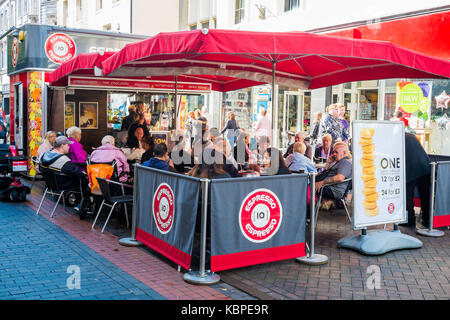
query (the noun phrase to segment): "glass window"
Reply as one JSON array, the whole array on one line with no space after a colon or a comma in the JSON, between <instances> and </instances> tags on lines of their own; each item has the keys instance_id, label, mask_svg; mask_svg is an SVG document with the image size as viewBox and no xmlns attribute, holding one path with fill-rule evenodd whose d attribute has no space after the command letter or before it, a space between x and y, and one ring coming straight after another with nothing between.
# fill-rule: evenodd
<instances>
[{"instance_id":1,"label":"glass window","mask_svg":"<svg viewBox=\"0 0 450 320\"><path fill-rule=\"evenodd\" d=\"M396 106L396 94L394 93L386 93L385 96L385 103L384 116L384 120L388 120L392 117L394 112L395 112Z\"/></svg>"},{"instance_id":2,"label":"glass window","mask_svg":"<svg viewBox=\"0 0 450 320\"><path fill-rule=\"evenodd\" d=\"M203 29L204 28L209 29L209 21L204 21L206 22L201 22L201 28Z\"/></svg>"},{"instance_id":3,"label":"glass window","mask_svg":"<svg viewBox=\"0 0 450 320\"><path fill-rule=\"evenodd\" d=\"M103 5L103 4L102 0L96 0L96 9L97 11L102 9Z\"/></svg>"},{"instance_id":4,"label":"glass window","mask_svg":"<svg viewBox=\"0 0 450 320\"><path fill-rule=\"evenodd\" d=\"M284 10L285 12L290 11L294 9L299 7L300 1L301 0L284 0Z\"/></svg>"},{"instance_id":5,"label":"glass window","mask_svg":"<svg viewBox=\"0 0 450 320\"><path fill-rule=\"evenodd\" d=\"M244 18L245 12L245 0L235 0L235 24L239 24Z\"/></svg>"}]
</instances>

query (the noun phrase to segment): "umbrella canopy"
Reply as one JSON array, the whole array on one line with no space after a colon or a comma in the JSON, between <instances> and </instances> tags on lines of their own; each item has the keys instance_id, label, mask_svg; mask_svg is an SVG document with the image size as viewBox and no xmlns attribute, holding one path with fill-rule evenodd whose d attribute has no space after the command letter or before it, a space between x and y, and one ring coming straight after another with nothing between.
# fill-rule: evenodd
<instances>
[{"instance_id":1,"label":"umbrella canopy","mask_svg":"<svg viewBox=\"0 0 450 320\"><path fill-rule=\"evenodd\" d=\"M102 68L102 62L112 56L116 52L105 52L101 53L88 53L80 54L72 60L62 64L49 75L49 81L52 86L68 86L68 77L72 75L95 76L95 68ZM225 91L234 90L264 84L264 82L259 82L246 79L242 79L224 76L208 75L181 75L176 77L178 82L201 83L210 83L213 91L224 91L225 87ZM142 76L132 75L125 77L129 79L140 79L144 78L149 80L164 81L175 81L175 76L171 75L159 76Z\"/></svg>"},{"instance_id":2,"label":"umbrella canopy","mask_svg":"<svg viewBox=\"0 0 450 320\"><path fill-rule=\"evenodd\" d=\"M450 78L450 62L408 50L389 42L353 39L299 32L276 33L211 29L166 33L161 33L148 39L128 45L102 63L102 75L114 77L150 77L179 75L188 76L210 76L236 78L259 83L271 83L274 75L274 81L279 84L306 89L313 89L353 81L395 78ZM220 91L237 90L225 81Z\"/></svg>"},{"instance_id":3,"label":"umbrella canopy","mask_svg":"<svg viewBox=\"0 0 450 320\"><path fill-rule=\"evenodd\" d=\"M94 71L95 67L100 68L103 61L112 56L116 52L103 52L101 53L83 53L78 55L71 60L60 65L59 67L49 74L49 81L52 86L67 86L68 76L73 75L87 75L94 76Z\"/></svg>"}]
</instances>

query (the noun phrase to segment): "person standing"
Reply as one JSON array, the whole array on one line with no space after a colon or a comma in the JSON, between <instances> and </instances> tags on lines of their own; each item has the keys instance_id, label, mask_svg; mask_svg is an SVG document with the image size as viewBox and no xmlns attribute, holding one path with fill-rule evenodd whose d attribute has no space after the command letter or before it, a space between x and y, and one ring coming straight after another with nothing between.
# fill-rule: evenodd
<instances>
[{"instance_id":1,"label":"person standing","mask_svg":"<svg viewBox=\"0 0 450 320\"><path fill-rule=\"evenodd\" d=\"M121 127L121 131L128 131L128 130L130 126L134 121L136 112L135 110L135 106L134 105L130 105L128 108L128 112L129 114L125 117L123 118Z\"/></svg>"},{"instance_id":2,"label":"person standing","mask_svg":"<svg viewBox=\"0 0 450 320\"><path fill-rule=\"evenodd\" d=\"M344 104L337 104L336 106L338 110L338 117L341 122L341 123L343 127L347 132L348 134L349 129L349 125L345 117L346 108ZM345 141L347 140L342 140Z\"/></svg>"},{"instance_id":3,"label":"person standing","mask_svg":"<svg viewBox=\"0 0 450 320\"><path fill-rule=\"evenodd\" d=\"M415 135L405 132L405 152L406 182L406 204L408 215L408 222L400 225L410 227L415 227L414 196L414 191L417 186L421 202L421 222L426 228L429 223L430 189L430 171L431 173L430 158Z\"/></svg>"},{"instance_id":4,"label":"person standing","mask_svg":"<svg viewBox=\"0 0 450 320\"><path fill-rule=\"evenodd\" d=\"M319 132L319 138L326 134L330 134L332 137L332 142L341 141L345 141L349 139L348 131L344 128L338 116L338 110L336 104L331 104L328 108L329 112L324 115L321 121Z\"/></svg>"},{"instance_id":5,"label":"person standing","mask_svg":"<svg viewBox=\"0 0 450 320\"><path fill-rule=\"evenodd\" d=\"M262 136L271 136L272 129L272 125L271 120L266 117L267 112L265 108L261 107L261 111L260 118L257 123L255 128L256 130L256 135L257 139Z\"/></svg>"},{"instance_id":6,"label":"person standing","mask_svg":"<svg viewBox=\"0 0 450 320\"><path fill-rule=\"evenodd\" d=\"M322 117L322 112L319 111L314 114L313 124L313 128L310 134L310 140L312 144L316 144L319 136L319 132L320 124Z\"/></svg>"},{"instance_id":7,"label":"person standing","mask_svg":"<svg viewBox=\"0 0 450 320\"><path fill-rule=\"evenodd\" d=\"M235 118L235 114L234 113L230 111L227 116L227 121L226 125L221 132L223 135L226 131L226 137L229 142L231 147L234 147L236 139L238 127L237 122Z\"/></svg>"}]
</instances>

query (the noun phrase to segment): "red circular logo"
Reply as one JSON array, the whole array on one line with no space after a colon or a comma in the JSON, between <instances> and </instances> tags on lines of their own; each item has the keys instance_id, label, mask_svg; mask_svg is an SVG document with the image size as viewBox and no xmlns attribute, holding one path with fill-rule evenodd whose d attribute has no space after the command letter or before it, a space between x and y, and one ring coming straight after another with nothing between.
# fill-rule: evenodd
<instances>
[{"instance_id":1,"label":"red circular logo","mask_svg":"<svg viewBox=\"0 0 450 320\"><path fill-rule=\"evenodd\" d=\"M242 203L239 215L239 222L241 231L246 238L251 241L257 243L266 241L276 234L281 224L282 218L282 207L280 202L276 195L271 191L267 189L257 189L247 195L247 196Z\"/></svg>"},{"instance_id":2,"label":"red circular logo","mask_svg":"<svg viewBox=\"0 0 450 320\"><path fill-rule=\"evenodd\" d=\"M45 43L45 51L49 59L53 62L59 64L69 61L75 57L76 53L76 47L75 43L71 37L63 33L57 33L50 35L47 39Z\"/></svg>"},{"instance_id":3,"label":"red circular logo","mask_svg":"<svg viewBox=\"0 0 450 320\"><path fill-rule=\"evenodd\" d=\"M17 38L14 37L13 39L12 46L12 53L11 51L12 61L13 67L16 67L18 58L18 42Z\"/></svg>"},{"instance_id":4,"label":"red circular logo","mask_svg":"<svg viewBox=\"0 0 450 320\"><path fill-rule=\"evenodd\" d=\"M153 217L157 227L159 231L163 234L168 233L171 229L173 224L174 218L174 194L172 190L169 185L165 183L161 183L156 190L154 194L153 201Z\"/></svg>"},{"instance_id":5,"label":"red circular logo","mask_svg":"<svg viewBox=\"0 0 450 320\"><path fill-rule=\"evenodd\" d=\"M394 212L395 208L394 204L392 203L391 202L388 206L388 212L391 214Z\"/></svg>"}]
</instances>

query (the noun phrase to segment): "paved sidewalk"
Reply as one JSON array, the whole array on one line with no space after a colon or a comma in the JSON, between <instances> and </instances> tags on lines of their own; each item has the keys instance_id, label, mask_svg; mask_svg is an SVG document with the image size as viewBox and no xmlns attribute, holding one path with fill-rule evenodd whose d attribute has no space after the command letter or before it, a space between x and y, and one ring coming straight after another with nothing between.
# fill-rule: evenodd
<instances>
[{"instance_id":1,"label":"paved sidewalk","mask_svg":"<svg viewBox=\"0 0 450 320\"><path fill-rule=\"evenodd\" d=\"M213 299L228 300L234 299L247 300L257 299L225 283L221 282L213 286L202 286L190 285L183 280L183 273L177 271L176 265L150 249L145 247L126 247L119 245L119 237L129 236L130 231L123 228L117 229L117 221L112 218L103 235L100 231L107 214L102 214L95 230L91 230L92 221L80 219L69 207L66 211L62 205L58 206L52 219L48 217L55 203L48 198L44 202L39 215L40 219L46 220L62 229L66 232L120 269L149 287L153 289L163 297L173 300L209 300ZM43 193L36 184L24 205L29 207L34 215ZM120 236L113 235L107 231L112 229Z\"/></svg>"},{"instance_id":2,"label":"paved sidewalk","mask_svg":"<svg viewBox=\"0 0 450 320\"><path fill-rule=\"evenodd\" d=\"M2 202L0 212L0 299L136 299L166 299L162 295L131 276L104 258L57 226L41 216L36 216L28 206L22 203L8 203ZM76 288L77 283L74 278L79 269L79 289Z\"/></svg>"},{"instance_id":3,"label":"paved sidewalk","mask_svg":"<svg viewBox=\"0 0 450 320\"><path fill-rule=\"evenodd\" d=\"M423 242L423 247L419 249L394 251L380 256L366 256L351 250L338 248L337 243L339 239L358 232L352 231L344 210L334 210L329 212L320 212L316 233L316 242L315 253L327 255L329 259L328 264L320 266L309 266L299 263L294 260L288 260L226 271L220 273L221 279L262 299L350 300L397 300L450 299L450 231L446 228L440 228L445 232L445 236L441 238L432 238L419 236L412 230L400 227L401 231L419 239ZM368 279L373 273L367 270L370 265L379 266L381 273L381 283L380 289L368 289L366 284ZM387 229L393 229L391 224Z\"/></svg>"}]
</instances>

